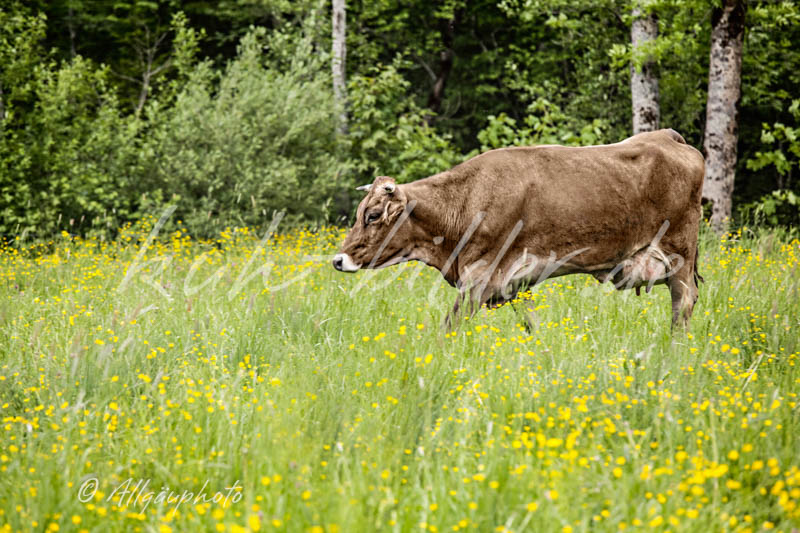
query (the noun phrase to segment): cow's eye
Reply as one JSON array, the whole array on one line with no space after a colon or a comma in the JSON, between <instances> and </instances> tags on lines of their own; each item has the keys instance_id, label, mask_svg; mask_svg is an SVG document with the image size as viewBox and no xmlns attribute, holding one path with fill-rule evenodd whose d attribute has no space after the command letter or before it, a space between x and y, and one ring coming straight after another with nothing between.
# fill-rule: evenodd
<instances>
[{"instance_id":1,"label":"cow's eye","mask_svg":"<svg viewBox=\"0 0 800 533\"><path fill-rule=\"evenodd\" d=\"M380 218L381 214L380 212L372 212L367 215L366 222L368 224L375 221Z\"/></svg>"}]
</instances>

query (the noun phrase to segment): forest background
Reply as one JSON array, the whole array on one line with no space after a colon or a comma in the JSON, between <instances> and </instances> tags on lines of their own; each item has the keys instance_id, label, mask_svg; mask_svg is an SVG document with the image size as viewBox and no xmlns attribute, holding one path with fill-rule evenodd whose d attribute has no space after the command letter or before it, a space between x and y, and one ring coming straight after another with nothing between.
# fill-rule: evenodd
<instances>
[{"instance_id":1,"label":"forest background","mask_svg":"<svg viewBox=\"0 0 800 533\"><path fill-rule=\"evenodd\" d=\"M549 143L580 145L616 142L638 131L671 126L707 156L707 215L718 229L732 224L797 225L800 207L800 8L793 2L726 0L515 0L485 1L314 0L130 1L35 0L5 3L0 10L0 236L9 240L24 234L44 238L63 230L72 234L115 233L120 226L173 203L178 208L171 221L197 236L210 236L229 226L267 226L275 210L287 210L287 220L298 224L347 223L360 196L353 189L379 175L392 175L402 183L437 173L483 151L504 146Z\"/></svg>"}]
</instances>

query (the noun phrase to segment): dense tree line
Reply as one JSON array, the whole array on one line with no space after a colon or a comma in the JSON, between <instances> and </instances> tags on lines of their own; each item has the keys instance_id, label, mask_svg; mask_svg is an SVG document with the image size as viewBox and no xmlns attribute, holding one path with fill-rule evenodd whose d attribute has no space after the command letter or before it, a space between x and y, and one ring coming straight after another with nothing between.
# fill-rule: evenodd
<instances>
[{"instance_id":1,"label":"dense tree line","mask_svg":"<svg viewBox=\"0 0 800 533\"><path fill-rule=\"evenodd\" d=\"M286 209L291 220L337 220L350 216L356 197L351 188L382 173L407 181L433 174L481 151L502 146L539 143L590 144L619 141L637 131L671 126L707 155L708 215L769 224L797 224L800 186L796 177L800 148L800 10L792 1L716 0L444 0L437 2L402 2L398 0L222 0L218 2L175 0L124 1L32 0L6 3L0 10L0 232L7 237L29 230L45 236L63 228L76 233L114 227L173 202L183 223L195 234L209 234L227 225L265 225L274 209Z\"/></svg>"}]
</instances>

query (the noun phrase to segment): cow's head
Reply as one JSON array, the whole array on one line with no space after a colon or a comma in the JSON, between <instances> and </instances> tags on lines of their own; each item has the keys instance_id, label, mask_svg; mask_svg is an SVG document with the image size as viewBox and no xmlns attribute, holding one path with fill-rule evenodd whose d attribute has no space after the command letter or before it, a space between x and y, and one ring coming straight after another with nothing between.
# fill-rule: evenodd
<instances>
[{"instance_id":1,"label":"cow's head","mask_svg":"<svg viewBox=\"0 0 800 533\"><path fill-rule=\"evenodd\" d=\"M367 191L367 196L359 203L355 223L346 237L339 253L333 258L333 265L337 270L345 272L354 272L362 268L377 268L401 262L405 253L404 245L405 241L402 225L405 219L404 213L408 200L401 188L397 186L394 179L386 176L381 176L376 178L372 184L363 186L357 189Z\"/></svg>"}]
</instances>

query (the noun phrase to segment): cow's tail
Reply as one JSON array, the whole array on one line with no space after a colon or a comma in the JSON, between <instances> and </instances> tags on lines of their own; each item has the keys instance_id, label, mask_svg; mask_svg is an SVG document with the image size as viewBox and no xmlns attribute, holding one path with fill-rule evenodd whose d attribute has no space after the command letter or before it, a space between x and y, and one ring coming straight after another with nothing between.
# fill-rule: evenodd
<instances>
[{"instance_id":1,"label":"cow's tail","mask_svg":"<svg viewBox=\"0 0 800 533\"><path fill-rule=\"evenodd\" d=\"M699 289L699 282L705 282L704 278L699 274L698 269L699 246L696 246L696 252L694 260L694 282Z\"/></svg>"}]
</instances>

